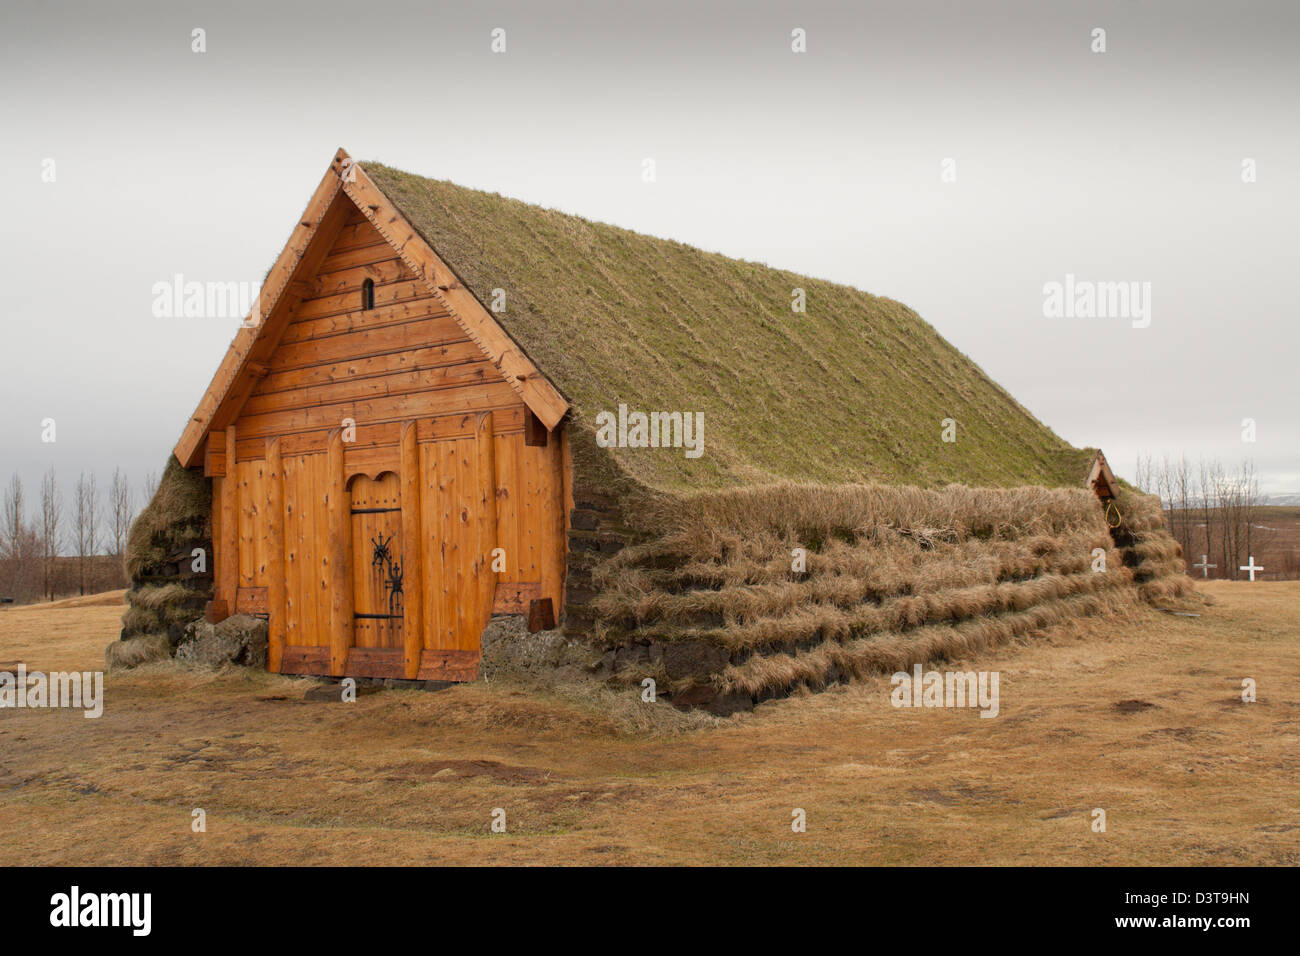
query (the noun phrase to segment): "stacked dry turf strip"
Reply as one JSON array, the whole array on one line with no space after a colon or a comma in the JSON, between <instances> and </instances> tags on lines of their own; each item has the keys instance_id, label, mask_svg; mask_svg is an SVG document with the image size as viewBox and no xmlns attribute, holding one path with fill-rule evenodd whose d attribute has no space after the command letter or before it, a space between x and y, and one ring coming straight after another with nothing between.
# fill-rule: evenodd
<instances>
[{"instance_id":1,"label":"stacked dry turf strip","mask_svg":"<svg viewBox=\"0 0 1300 956\"><path fill-rule=\"evenodd\" d=\"M127 571L131 580L121 639L152 637L174 648L184 633L185 624L203 615L205 605L212 598L211 504L211 480L181 467L174 457L169 457L156 493L132 526L126 550ZM202 548L202 561L196 564L194 551Z\"/></svg>"},{"instance_id":2,"label":"stacked dry turf strip","mask_svg":"<svg viewBox=\"0 0 1300 956\"><path fill-rule=\"evenodd\" d=\"M1113 528L1112 533L1143 599L1154 604L1177 601L1195 594L1193 584L1185 573L1186 567L1181 547L1166 530L1159 498L1126 489L1106 508L1107 523Z\"/></svg>"},{"instance_id":3,"label":"stacked dry turf strip","mask_svg":"<svg viewBox=\"0 0 1300 956\"><path fill-rule=\"evenodd\" d=\"M1183 570L1168 559L1168 536L1147 522L1150 505L1135 496L1128 503L1137 539L1127 555L1114 546L1102 505L1085 489L971 489L957 485L936 491L902 486L784 486L719 492L664 504L647 519L663 533L618 553L594 569L593 636L614 652L615 680L638 684L648 676L678 705L702 705L727 713L805 686L814 689L867 674L904 669L917 662L962 656L1074 617L1114 612L1136 602L1135 570L1148 594L1159 595Z\"/></svg>"}]
</instances>

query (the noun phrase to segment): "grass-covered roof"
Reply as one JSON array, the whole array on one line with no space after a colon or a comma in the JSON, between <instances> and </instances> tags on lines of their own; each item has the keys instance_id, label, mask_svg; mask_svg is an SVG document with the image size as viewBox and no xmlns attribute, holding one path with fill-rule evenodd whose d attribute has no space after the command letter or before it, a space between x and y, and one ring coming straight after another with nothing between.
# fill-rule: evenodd
<instances>
[{"instance_id":1,"label":"grass-covered roof","mask_svg":"<svg viewBox=\"0 0 1300 956\"><path fill-rule=\"evenodd\" d=\"M830 482L873 481L933 486L954 482L986 486L1078 486L1086 476L1092 453L1072 448L1040 422L907 306L854 288L712 253L491 194L365 162L366 171L484 304L492 302L495 288L506 291L506 311L495 316L543 372L572 402L576 427L593 427L596 413L626 404L630 410L704 413L704 455L688 459L680 449L615 449L613 454L630 476L654 488L671 491L759 484L782 480ZM958 422L956 443L941 441L942 419ZM806 313L791 311L795 288L806 290Z\"/></svg>"}]
</instances>

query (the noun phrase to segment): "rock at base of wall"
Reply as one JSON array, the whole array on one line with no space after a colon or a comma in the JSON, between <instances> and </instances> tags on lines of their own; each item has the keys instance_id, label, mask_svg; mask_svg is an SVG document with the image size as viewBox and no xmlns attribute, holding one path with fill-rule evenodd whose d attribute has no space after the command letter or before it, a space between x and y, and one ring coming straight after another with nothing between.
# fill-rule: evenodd
<instances>
[{"instance_id":1,"label":"rock at base of wall","mask_svg":"<svg viewBox=\"0 0 1300 956\"><path fill-rule=\"evenodd\" d=\"M171 646L165 633L151 634L114 641L105 649L105 669L109 671L128 669L171 658Z\"/></svg>"},{"instance_id":2,"label":"rock at base of wall","mask_svg":"<svg viewBox=\"0 0 1300 956\"><path fill-rule=\"evenodd\" d=\"M186 625L185 634L176 649L177 660L214 667L232 664L264 669L267 663L268 643L268 626L264 619L244 614L238 614L227 618L215 625L201 619Z\"/></svg>"},{"instance_id":3,"label":"rock at base of wall","mask_svg":"<svg viewBox=\"0 0 1300 956\"><path fill-rule=\"evenodd\" d=\"M708 683L698 683L672 694L668 698L672 704L680 709L702 708L717 716L725 717L735 713L752 711L754 706L753 699L747 694L739 692L719 693L715 687Z\"/></svg>"},{"instance_id":4,"label":"rock at base of wall","mask_svg":"<svg viewBox=\"0 0 1300 956\"><path fill-rule=\"evenodd\" d=\"M663 646L663 662L666 673L670 679L695 678L703 680L720 671L726 666L730 658L729 652L719 645L703 641L687 641L683 642L669 642Z\"/></svg>"},{"instance_id":5,"label":"rock at base of wall","mask_svg":"<svg viewBox=\"0 0 1300 956\"><path fill-rule=\"evenodd\" d=\"M481 636L480 675L490 678L496 676L552 676L561 679L590 679L601 663L601 653L587 642L570 637L560 630L529 632L527 619L519 615L493 616Z\"/></svg>"}]
</instances>

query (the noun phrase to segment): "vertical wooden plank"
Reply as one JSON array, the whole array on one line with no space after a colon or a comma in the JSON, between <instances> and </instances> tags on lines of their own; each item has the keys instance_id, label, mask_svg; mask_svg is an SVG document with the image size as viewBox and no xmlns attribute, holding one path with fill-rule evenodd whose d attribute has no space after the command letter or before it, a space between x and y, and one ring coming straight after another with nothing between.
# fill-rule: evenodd
<instances>
[{"instance_id":1,"label":"vertical wooden plank","mask_svg":"<svg viewBox=\"0 0 1300 956\"><path fill-rule=\"evenodd\" d=\"M244 462L233 465L226 473L237 482L238 522L237 546L238 552L238 587L253 587L252 577L254 562L253 544L255 533L255 520L253 515L249 475L252 463Z\"/></svg>"},{"instance_id":2,"label":"vertical wooden plank","mask_svg":"<svg viewBox=\"0 0 1300 956\"><path fill-rule=\"evenodd\" d=\"M311 562L307 567L306 583L321 641L326 646L332 646L333 637L332 622L332 601L327 563L329 548L331 473L329 466L330 460L328 454L313 456L310 460L310 469L307 476L308 499L312 504L304 514L312 543Z\"/></svg>"},{"instance_id":3,"label":"vertical wooden plank","mask_svg":"<svg viewBox=\"0 0 1300 956\"><path fill-rule=\"evenodd\" d=\"M320 622L318 615L315 564L316 546L313 516L323 512L320 498L315 493L313 477L317 470L316 463L321 456L304 456L298 459L300 465L297 478L296 498L298 507L298 592L299 596L298 611L305 644L328 647L328 624Z\"/></svg>"},{"instance_id":4,"label":"vertical wooden plank","mask_svg":"<svg viewBox=\"0 0 1300 956\"><path fill-rule=\"evenodd\" d=\"M213 575L213 587L214 611L216 602L222 599L220 591L224 573L224 557L222 553L223 530L221 526L222 501L224 496L224 477L213 477L212 482L211 516L212 530L212 543L211 552L208 556Z\"/></svg>"},{"instance_id":5,"label":"vertical wooden plank","mask_svg":"<svg viewBox=\"0 0 1300 956\"><path fill-rule=\"evenodd\" d=\"M225 429L225 443L227 467L226 476L221 479L221 543L218 550L226 555L221 564L220 596L225 600L229 613L234 613L239 570L238 535L239 528L238 515L238 476L235 460L236 431L233 424Z\"/></svg>"},{"instance_id":6,"label":"vertical wooden plank","mask_svg":"<svg viewBox=\"0 0 1300 956\"><path fill-rule=\"evenodd\" d=\"M267 470L267 463L264 459L251 462L250 481L251 490L250 494L251 512L253 517L252 540L253 545L251 554L252 562L251 575L252 587L267 587L267 568L268 560L267 537L264 530L265 526Z\"/></svg>"},{"instance_id":7,"label":"vertical wooden plank","mask_svg":"<svg viewBox=\"0 0 1300 956\"><path fill-rule=\"evenodd\" d=\"M300 566L301 533L298 520L299 500L296 489L299 459L293 456L284 459L281 451L281 480L284 510L285 548L285 629L287 644L304 645L309 643L302 631L299 610L301 600L298 586Z\"/></svg>"},{"instance_id":8,"label":"vertical wooden plank","mask_svg":"<svg viewBox=\"0 0 1300 956\"><path fill-rule=\"evenodd\" d=\"M554 608L557 620L563 612L566 592L567 568L567 559L569 548L568 532L574 507L572 455L567 426L562 424L558 429L560 452L561 486L561 512L558 523L559 544L558 549L559 573L559 591Z\"/></svg>"},{"instance_id":9,"label":"vertical wooden plank","mask_svg":"<svg viewBox=\"0 0 1300 956\"><path fill-rule=\"evenodd\" d=\"M521 493L520 518L520 581L540 581L541 576L538 558L541 521L540 517L539 470L544 449L524 444L521 439L516 448L518 455L518 483Z\"/></svg>"},{"instance_id":10,"label":"vertical wooden plank","mask_svg":"<svg viewBox=\"0 0 1300 956\"><path fill-rule=\"evenodd\" d=\"M424 647L436 649L441 631L441 607L442 557L441 500L438 491L437 444L427 443L419 446L421 465L421 480L424 491L421 496L423 552L424 565L423 569L425 618L423 631Z\"/></svg>"},{"instance_id":11,"label":"vertical wooden plank","mask_svg":"<svg viewBox=\"0 0 1300 956\"><path fill-rule=\"evenodd\" d=\"M476 648L479 636L474 629L477 613L476 605L478 544L475 524L477 472L475 460L477 442L473 436L456 440L456 461L459 492L456 499L456 520L458 552L455 566L457 627L455 648L465 649Z\"/></svg>"},{"instance_id":12,"label":"vertical wooden plank","mask_svg":"<svg viewBox=\"0 0 1300 956\"><path fill-rule=\"evenodd\" d=\"M371 568L370 557L365 552L372 532L369 523L370 514L350 515L352 538L351 578L353 591L354 612L363 614L375 611L371 585ZM371 480L365 475L352 476L349 486L350 509L366 509L374 506ZM354 620L353 644L357 647L368 647L372 645L370 623L365 620Z\"/></svg>"},{"instance_id":13,"label":"vertical wooden plank","mask_svg":"<svg viewBox=\"0 0 1300 956\"><path fill-rule=\"evenodd\" d=\"M496 493L494 419L492 413L481 413L476 421L475 434L475 449L476 480L474 502L476 510L474 515L476 544L475 559L477 585L473 629L466 637L468 649L480 649L481 631L490 619L498 575L493 570L493 551L498 545L496 530Z\"/></svg>"},{"instance_id":14,"label":"vertical wooden plank","mask_svg":"<svg viewBox=\"0 0 1300 956\"><path fill-rule=\"evenodd\" d=\"M458 525L456 501L458 491L455 441L435 442L434 446L438 451L438 484L440 499L441 562L440 621L439 648L456 648L457 614L456 568L459 562L457 529Z\"/></svg>"},{"instance_id":15,"label":"vertical wooden plank","mask_svg":"<svg viewBox=\"0 0 1300 956\"><path fill-rule=\"evenodd\" d=\"M401 517L402 521L404 617L403 624L405 676L410 680L417 677L423 644L422 625L423 618L422 597L423 592L422 575L423 564L421 550L422 532L421 473L416 424L414 420L403 423L401 434Z\"/></svg>"},{"instance_id":16,"label":"vertical wooden plank","mask_svg":"<svg viewBox=\"0 0 1300 956\"><path fill-rule=\"evenodd\" d=\"M518 439L517 434L504 434L496 439L496 487L498 530L498 542L505 552L505 569L499 576L500 580L507 582L517 582L521 580L519 575L520 559L520 530L519 503L522 495L517 481L518 471L515 444Z\"/></svg>"},{"instance_id":17,"label":"vertical wooden plank","mask_svg":"<svg viewBox=\"0 0 1300 956\"><path fill-rule=\"evenodd\" d=\"M321 596L328 595L331 675L342 676L352 642L353 618L352 588L349 570L351 546L350 507L345 481L342 429L334 429L330 434L326 465L327 545L321 563L323 578Z\"/></svg>"},{"instance_id":18,"label":"vertical wooden plank","mask_svg":"<svg viewBox=\"0 0 1300 956\"><path fill-rule=\"evenodd\" d=\"M279 673L286 636L286 586L284 540L285 513L280 444L277 436L267 440L264 476L264 520L266 532L266 573L268 624L268 670Z\"/></svg>"},{"instance_id":19,"label":"vertical wooden plank","mask_svg":"<svg viewBox=\"0 0 1300 956\"><path fill-rule=\"evenodd\" d=\"M400 567L405 579L405 535L402 509L402 480L399 472L387 472L382 477L382 507L398 509L395 511L376 516L386 535L392 538L392 561ZM400 602L401 621L389 621L385 623L382 645L389 650L397 649L403 651L403 660L405 660L405 585ZM381 592L384 613L391 613L387 597L392 593L386 586ZM399 466L400 470L400 448L399 444Z\"/></svg>"},{"instance_id":20,"label":"vertical wooden plank","mask_svg":"<svg viewBox=\"0 0 1300 956\"><path fill-rule=\"evenodd\" d=\"M552 599L553 607L558 606L560 567L557 561L558 536L557 531L560 514L562 494L558 441L549 441L546 446L529 449L537 454L536 484L537 554L542 597Z\"/></svg>"},{"instance_id":21,"label":"vertical wooden plank","mask_svg":"<svg viewBox=\"0 0 1300 956\"><path fill-rule=\"evenodd\" d=\"M549 560L551 537L548 533L552 514L553 486L550 464L551 449L549 441L546 446L529 447L531 459L530 478L530 488L533 506L530 512L530 518L533 523L532 531L534 547L534 558L537 568L537 579L540 583L542 596L549 597L552 593L551 569Z\"/></svg>"}]
</instances>

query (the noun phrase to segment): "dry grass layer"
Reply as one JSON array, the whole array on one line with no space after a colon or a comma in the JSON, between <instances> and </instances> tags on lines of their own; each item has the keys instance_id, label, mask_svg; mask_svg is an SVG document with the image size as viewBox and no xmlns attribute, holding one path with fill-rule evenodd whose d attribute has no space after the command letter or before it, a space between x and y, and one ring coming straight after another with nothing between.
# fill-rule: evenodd
<instances>
[{"instance_id":1,"label":"dry grass layer","mask_svg":"<svg viewBox=\"0 0 1300 956\"><path fill-rule=\"evenodd\" d=\"M210 551L211 482L200 473L182 468L174 456L169 456L156 492L132 525L126 547L126 565L132 584L126 595L127 609L122 616L123 637L148 636L163 641L188 622L200 616L207 597L206 579L187 574L192 549L201 546Z\"/></svg>"},{"instance_id":2,"label":"dry grass layer","mask_svg":"<svg viewBox=\"0 0 1300 956\"><path fill-rule=\"evenodd\" d=\"M126 552L127 571L132 579L138 579L151 570L168 562L172 553L178 548L189 546L195 538L202 538L211 510L211 482L199 473L182 468L173 455L169 456L157 489L149 503L137 517L131 529Z\"/></svg>"},{"instance_id":3,"label":"dry grass layer","mask_svg":"<svg viewBox=\"0 0 1300 956\"><path fill-rule=\"evenodd\" d=\"M964 655L1075 617L1122 612L1136 599L1135 580L1149 599L1181 597L1190 587L1177 561L1177 545L1159 528L1159 504L1138 494L1125 497L1130 545L1116 549L1097 498L1085 489L997 489L784 485L710 493L674 502L646 520L661 532L642 544L625 549L594 570L593 579L603 590L591 605L597 620L596 636L612 647L635 641L700 641L726 648L728 661L711 679L723 693L740 692L759 699L906 667L916 662ZM630 684L652 676L680 692L693 684L650 664L626 669L619 676ZM806 570L792 570L794 550L806 550ZM1095 570L1095 548L1106 552L1105 571Z\"/></svg>"},{"instance_id":4,"label":"dry grass layer","mask_svg":"<svg viewBox=\"0 0 1300 956\"><path fill-rule=\"evenodd\" d=\"M258 673L194 674L172 663L107 677L107 704L100 721L58 711L0 711L0 864L833 864L1300 865L1300 815L1294 799L1300 772L1300 585L1211 582L1203 588L1217 600L1197 618L1172 617L1135 603L1121 616L1068 620L1032 641L1015 641L963 660L962 668L1000 672L1001 714L984 720L973 710L893 709L885 676L761 706L752 714L721 720L698 716L686 730L670 706L637 704L652 732L631 733L599 703L528 693L513 685L481 682L435 694L386 690L347 705L304 699L310 682ZM89 606L0 612L0 670L20 659L34 669L95 668L116 627L116 608ZM808 833L791 833L791 811L807 811ZM505 809L508 833L490 834L491 813ZM207 812L207 833L191 833L191 809ZM1242 704L1241 681L1257 681L1259 701ZM1092 809L1107 810L1107 832L1091 832Z\"/></svg>"},{"instance_id":5,"label":"dry grass layer","mask_svg":"<svg viewBox=\"0 0 1300 956\"><path fill-rule=\"evenodd\" d=\"M1116 500L1113 509L1108 510L1108 523L1118 524L1125 555L1125 563L1132 568L1134 580L1143 599L1156 604L1176 601L1193 593L1193 585L1185 573L1185 563L1180 546L1166 530L1159 498L1125 489Z\"/></svg>"},{"instance_id":6,"label":"dry grass layer","mask_svg":"<svg viewBox=\"0 0 1300 956\"><path fill-rule=\"evenodd\" d=\"M31 605L30 609L34 610L45 609L55 610L71 608L112 606L120 608L124 604L126 592L123 588L110 591L67 598L51 602L43 602Z\"/></svg>"},{"instance_id":7,"label":"dry grass layer","mask_svg":"<svg viewBox=\"0 0 1300 956\"><path fill-rule=\"evenodd\" d=\"M895 301L829 282L732 258L366 162L366 170L483 303L493 301L494 288L506 292L506 310L496 317L575 406L575 428L590 428L597 413L626 403L631 410L702 411L706 454L688 460L679 450L613 452L628 474L654 488L674 490L751 485L783 480L876 481L933 486L952 481L995 486L1030 484L1070 487L1084 481L1091 458L1055 435L909 308ZM942 420L951 417L959 423L957 443L941 442ZM790 305L796 287L807 292L807 312L793 313Z\"/></svg>"}]
</instances>

